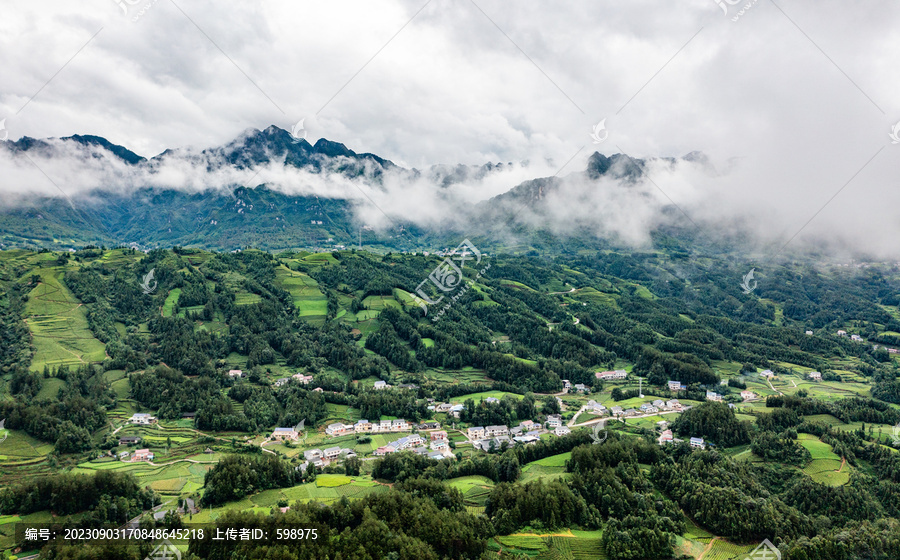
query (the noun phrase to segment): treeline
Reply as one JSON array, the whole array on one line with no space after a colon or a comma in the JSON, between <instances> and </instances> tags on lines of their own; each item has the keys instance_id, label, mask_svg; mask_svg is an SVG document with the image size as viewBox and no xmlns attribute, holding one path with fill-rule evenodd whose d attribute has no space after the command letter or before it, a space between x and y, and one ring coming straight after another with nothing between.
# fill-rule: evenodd
<instances>
[{"instance_id":1,"label":"treeline","mask_svg":"<svg viewBox=\"0 0 900 560\"><path fill-rule=\"evenodd\" d=\"M487 554L487 539L494 535L493 527L484 517L469 514L445 502L445 494L419 484L400 485L388 493L372 494L357 500L342 499L329 505L313 502L291 504L291 509L283 514L269 515L246 512L229 511L217 519L216 524L221 527L260 528L266 530L267 538L260 541L227 542L214 540L210 530L203 540L192 541L187 552L203 559L240 557L249 560L277 558L284 560L317 560L323 558L340 558L344 560L398 559L439 560L450 558L465 560L485 559ZM318 539L277 541L275 537L279 528L316 528Z\"/></svg>"},{"instance_id":2,"label":"treeline","mask_svg":"<svg viewBox=\"0 0 900 560\"><path fill-rule=\"evenodd\" d=\"M133 474L102 470L93 475L82 475L60 474L37 478L30 481L0 490L0 513L7 515L24 515L48 509L57 515L68 515L88 511L98 511L98 520L120 523L143 510L151 508L159 503L159 497L150 488L142 489Z\"/></svg>"}]
</instances>

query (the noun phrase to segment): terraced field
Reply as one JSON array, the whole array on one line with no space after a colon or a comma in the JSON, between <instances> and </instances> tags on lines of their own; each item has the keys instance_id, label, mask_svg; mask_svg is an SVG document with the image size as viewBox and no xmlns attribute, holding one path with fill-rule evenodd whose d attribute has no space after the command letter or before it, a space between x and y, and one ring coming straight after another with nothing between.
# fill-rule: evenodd
<instances>
[{"instance_id":1,"label":"terraced field","mask_svg":"<svg viewBox=\"0 0 900 560\"><path fill-rule=\"evenodd\" d=\"M841 458L834 453L830 445L822 442L817 438L809 434L799 434L798 441L811 453L813 460L803 468L803 472L810 476L814 481L831 486L839 486L849 483L851 467L847 464L842 464Z\"/></svg>"},{"instance_id":2,"label":"terraced field","mask_svg":"<svg viewBox=\"0 0 900 560\"><path fill-rule=\"evenodd\" d=\"M498 537L493 543L493 549L512 555L524 555L535 560L603 560L607 558L605 552L600 545L601 531L578 531L572 530L547 535L525 534L517 534Z\"/></svg>"},{"instance_id":3,"label":"terraced field","mask_svg":"<svg viewBox=\"0 0 900 560\"><path fill-rule=\"evenodd\" d=\"M89 329L84 310L81 304L61 281L63 272L55 268L33 270L41 279L31 292L25 307L26 323L32 335L33 342L36 351L31 366L32 371L41 371L46 366L73 365L102 361L105 357L105 345L94 337Z\"/></svg>"},{"instance_id":4,"label":"terraced field","mask_svg":"<svg viewBox=\"0 0 900 560\"><path fill-rule=\"evenodd\" d=\"M327 299L318 287L318 283L312 278L301 272L294 271L283 265L276 269L276 284L290 293L300 316L314 322L324 322L327 312Z\"/></svg>"}]
</instances>

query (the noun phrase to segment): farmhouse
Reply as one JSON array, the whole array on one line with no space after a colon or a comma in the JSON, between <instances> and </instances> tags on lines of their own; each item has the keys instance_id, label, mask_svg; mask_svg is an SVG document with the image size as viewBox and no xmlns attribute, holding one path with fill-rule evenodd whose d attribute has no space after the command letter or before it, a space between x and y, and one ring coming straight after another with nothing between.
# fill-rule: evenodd
<instances>
[{"instance_id":1,"label":"farmhouse","mask_svg":"<svg viewBox=\"0 0 900 560\"><path fill-rule=\"evenodd\" d=\"M229 370L229 371L227 375L232 378L239 378L243 377L243 373L242 370L236 369Z\"/></svg>"},{"instance_id":2,"label":"farmhouse","mask_svg":"<svg viewBox=\"0 0 900 560\"><path fill-rule=\"evenodd\" d=\"M743 400L748 400L756 398L756 394L751 391L747 390L745 390L740 392L740 395Z\"/></svg>"},{"instance_id":3,"label":"farmhouse","mask_svg":"<svg viewBox=\"0 0 900 560\"><path fill-rule=\"evenodd\" d=\"M808 373L810 379L818 381L822 381L822 376L821 372L815 371Z\"/></svg>"},{"instance_id":4,"label":"farmhouse","mask_svg":"<svg viewBox=\"0 0 900 560\"><path fill-rule=\"evenodd\" d=\"M579 393L589 392L590 390L587 386L581 383L579 383L574 385L574 389Z\"/></svg>"},{"instance_id":5,"label":"farmhouse","mask_svg":"<svg viewBox=\"0 0 900 560\"><path fill-rule=\"evenodd\" d=\"M359 419L354 426L355 433L360 433L371 432L373 428L372 423L365 419Z\"/></svg>"},{"instance_id":6,"label":"farmhouse","mask_svg":"<svg viewBox=\"0 0 900 560\"><path fill-rule=\"evenodd\" d=\"M561 415L549 415L547 421L547 425L549 429L554 429L562 425L562 420Z\"/></svg>"},{"instance_id":7,"label":"farmhouse","mask_svg":"<svg viewBox=\"0 0 900 560\"><path fill-rule=\"evenodd\" d=\"M676 399L673 399L666 401L666 407L673 410L679 411L683 408L682 407L681 403Z\"/></svg>"},{"instance_id":8,"label":"farmhouse","mask_svg":"<svg viewBox=\"0 0 900 560\"><path fill-rule=\"evenodd\" d=\"M379 390L386 389L390 389L392 386L388 384L384 381L383 380L379 380L374 383L374 389Z\"/></svg>"},{"instance_id":9,"label":"farmhouse","mask_svg":"<svg viewBox=\"0 0 900 560\"><path fill-rule=\"evenodd\" d=\"M435 430L440 428L440 424L437 422L424 422L419 425L419 429L422 430Z\"/></svg>"},{"instance_id":10,"label":"farmhouse","mask_svg":"<svg viewBox=\"0 0 900 560\"><path fill-rule=\"evenodd\" d=\"M156 417L154 417L148 413L135 413L130 419L130 423L136 424L147 425L156 422Z\"/></svg>"},{"instance_id":11,"label":"farmhouse","mask_svg":"<svg viewBox=\"0 0 900 560\"><path fill-rule=\"evenodd\" d=\"M495 404L500 402L500 399L493 397L486 397L488 398L484 399L484 402L488 403Z\"/></svg>"},{"instance_id":12,"label":"farmhouse","mask_svg":"<svg viewBox=\"0 0 900 560\"><path fill-rule=\"evenodd\" d=\"M119 439L119 445L131 445L139 443L141 441L141 437L137 436L124 436Z\"/></svg>"},{"instance_id":13,"label":"farmhouse","mask_svg":"<svg viewBox=\"0 0 900 560\"><path fill-rule=\"evenodd\" d=\"M571 431L568 427L564 426L559 426L561 427L556 428L554 432L555 435L561 437L569 434Z\"/></svg>"},{"instance_id":14,"label":"farmhouse","mask_svg":"<svg viewBox=\"0 0 900 560\"><path fill-rule=\"evenodd\" d=\"M403 419L396 419L392 421L391 428L394 431L405 431L409 430L409 426L407 422Z\"/></svg>"},{"instance_id":15,"label":"farmhouse","mask_svg":"<svg viewBox=\"0 0 900 560\"><path fill-rule=\"evenodd\" d=\"M596 372L595 376L599 379L604 380L619 380L627 378L627 372L624 370L617 370L613 371Z\"/></svg>"},{"instance_id":16,"label":"farmhouse","mask_svg":"<svg viewBox=\"0 0 900 560\"><path fill-rule=\"evenodd\" d=\"M503 425L495 425L493 426L487 426L485 429L485 435L488 437L494 437L498 436L509 435L509 431L507 426Z\"/></svg>"},{"instance_id":17,"label":"farmhouse","mask_svg":"<svg viewBox=\"0 0 900 560\"><path fill-rule=\"evenodd\" d=\"M448 435L446 431L434 431L430 433L430 440L433 441L448 440Z\"/></svg>"},{"instance_id":18,"label":"farmhouse","mask_svg":"<svg viewBox=\"0 0 900 560\"><path fill-rule=\"evenodd\" d=\"M623 415L624 411L622 407L620 406L614 406L610 409L612 414L612 415L617 417Z\"/></svg>"},{"instance_id":19,"label":"farmhouse","mask_svg":"<svg viewBox=\"0 0 900 560\"><path fill-rule=\"evenodd\" d=\"M483 439L485 436L485 431L484 427L469 427L467 431L467 436L470 440Z\"/></svg>"},{"instance_id":20,"label":"farmhouse","mask_svg":"<svg viewBox=\"0 0 900 560\"><path fill-rule=\"evenodd\" d=\"M337 446L332 447L324 449L324 458L329 461L337 458L340 454L341 448Z\"/></svg>"},{"instance_id":21,"label":"farmhouse","mask_svg":"<svg viewBox=\"0 0 900 560\"><path fill-rule=\"evenodd\" d=\"M705 449L706 445L703 438L695 437L691 437L690 440L690 446L696 448Z\"/></svg>"},{"instance_id":22,"label":"farmhouse","mask_svg":"<svg viewBox=\"0 0 900 560\"><path fill-rule=\"evenodd\" d=\"M775 376L775 373L771 370L767 369L760 373L761 376L765 378L771 378Z\"/></svg>"},{"instance_id":23,"label":"farmhouse","mask_svg":"<svg viewBox=\"0 0 900 560\"><path fill-rule=\"evenodd\" d=\"M658 440L659 444L662 445L666 443L671 443L673 440L673 435L672 430L667 429L662 432Z\"/></svg>"},{"instance_id":24,"label":"farmhouse","mask_svg":"<svg viewBox=\"0 0 900 560\"><path fill-rule=\"evenodd\" d=\"M152 461L154 458L154 454L148 449L140 449L136 450L132 458L132 461Z\"/></svg>"},{"instance_id":25,"label":"farmhouse","mask_svg":"<svg viewBox=\"0 0 900 560\"><path fill-rule=\"evenodd\" d=\"M331 423L326 428L326 434L330 436L334 436L343 435L347 433L354 426L347 426L342 423Z\"/></svg>"},{"instance_id":26,"label":"farmhouse","mask_svg":"<svg viewBox=\"0 0 900 560\"><path fill-rule=\"evenodd\" d=\"M398 450L390 445L386 445L388 446L383 446L378 448L374 451L374 455L379 456L383 456L387 454L396 452Z\"/></svg>"},{"instance_id":27,"label":"farmhouse","mask_svg":"<svg viewBox=\"0 0 900 560\"><path fill-rule=\"evenodd\" d=\"M678 391L682 390L682 386L680 381L670 380L668 382L668 389L671 391Z\"/></svg>"},{"instance_id":28,"label":"farmhouse","mask_svg":"<svg viewBox=\"0 0 900 560\"><path fill-rule=\"evenodd\" d=\"M719 394L715 392L711 391L707 391L706 394L706 399L711 401L718 402L722 402L722 396Z\"/></svg>"},{"instance_id":29,"label":"farmhouse","mask_svg":"<svg viewBox=\"0 0 900 560\"><path fill-rule=\"evenodd\" d=\"M433 440L430 444L430 449L435 450L441 450L449 448L449 442L446 440Z\"/></svg>"},{"instance_id":30,"label":"farmhouse","mask_svg":"<svg viewBox=\"0 0 900 560\"><path fill-rule=\"evenodd\" d=\"M285 441L285 440L296 441L298 438L298 432L292 428L288 427L277 427L274 431L271 437L272 440Z\"/></svg>"},{"instance_id":31,"label":"farmhouse","mask_svg":"<svg viewBox=\"0 0 900 560\"><path fill-rule=\"evenodd\" d=\"M303 384L307 384L311 382L314 376L310 375L306 375L298 373L298 374L293 375L292 378Z\"/></svg>"}]
</instances>

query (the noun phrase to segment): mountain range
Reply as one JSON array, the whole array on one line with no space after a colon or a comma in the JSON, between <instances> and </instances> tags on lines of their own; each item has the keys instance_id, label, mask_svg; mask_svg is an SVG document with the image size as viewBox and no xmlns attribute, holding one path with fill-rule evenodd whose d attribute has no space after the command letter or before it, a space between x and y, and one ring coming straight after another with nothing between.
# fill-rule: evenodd
<instances>
[{"instance_id":1,"label":"mountain range","mask_svg":"<svg viewBox=\"0 0 900 560\"><path fill-rule=\"evenodd\" d=\"M602 188L630 189L639 183L648 161L617 154L608 157L595 151L589 158L585 169L566 176L540 177L503 186L501 193L473 203L469 193L488 181L503 182L520 175L526 164L434 165L424 170L405 168L375 154L355 152L341 143L320 139L313 144L273 125L263 130L249 129L226 145L201 150L169 149L150 159L98 136L78 135L55 139L24 138L0 143L0 157L17 169L37 168L56 190L34 189L16 176L6 178L7 203L0 207L0 249L17 247L63 249L92 245L132 245L143 249L179 245L226 251L248 246L271 250L294 248L329 248L358 245L386 250L412 250L455 242L459 234L481 237L491 243L536 224L516 221L526 215L553 218L554 197L573 184L579 185L578 198ZM397 185L410 186L452 206L451 219L416 219L393 209L391 197L408 197L410 191L393 192ZM680 162L712 169L702 153L692 153L680 158L660 158L653 161L672 166ZM366 209L380 218L369 224L360 209ZM638 198L648 195L635 191Z\"/></svg>"}]
</instances>

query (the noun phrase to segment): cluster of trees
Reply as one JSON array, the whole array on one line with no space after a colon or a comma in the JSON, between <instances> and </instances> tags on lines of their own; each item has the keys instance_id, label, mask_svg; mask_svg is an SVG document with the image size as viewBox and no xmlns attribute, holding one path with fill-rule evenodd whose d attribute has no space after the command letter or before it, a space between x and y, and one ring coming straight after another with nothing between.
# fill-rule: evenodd
<instances>
[{"instance_id":1,"label":"cluster of trees","mask_svg":"<svg viewBox=\"0 0 900 560\"><path fill-rule=\"evenodd\" d=\"M94 475L82 475L60 474L38 478L0 490L0 513L7 515L16 514L23 515L48 509L58 515L66 515L88 511L97 513L93 518L98 522L123 522L137 514L160 503L160 498L151 490L141 488L132 474L103 470Z\"/></svg>"},{"instance_id":2,"label":"cluster of trees","mask_svg":"<svg viewBox=\"0 0 900 560\"><path fill-rule=\"evenodd\" d=\"M673 431L679 435L700 437L709 440L719 446L728 447L749 443L750 439L749 422L742 422L737 419L733 410L724 403L708 401L693 407L680 414L672 424Z\"/></svg>"},{"instance_id":3,"label":"cluster of trees","mask_svg":"<svg viewBox=\"0 0 900 560\"><path fill-rule=\"evenodd\" d=\"M520 399L505 394L498 402L489 402L482 400L476 405L473 399L467 399L464 403L465 408L460 414L460 420L479 426L498 425L513 425L518 422L535 418L537 412L535 396L531 393L527 393Z\"/></svg>"},{"instance_id":4,"label":"cluster of trees","mask_svg":"<svg viewBox=\"0 0 900 560\"><path fill-rule=\"evenodd\" d=\"M275 455L269 454L257 455L228 455L218 462L204 477L204 492L202 498L202 504L213 506L240 499L249 494L268 489L294 486L302 481L302 474L296 467Z\"/></svg>"}]
</instances>

